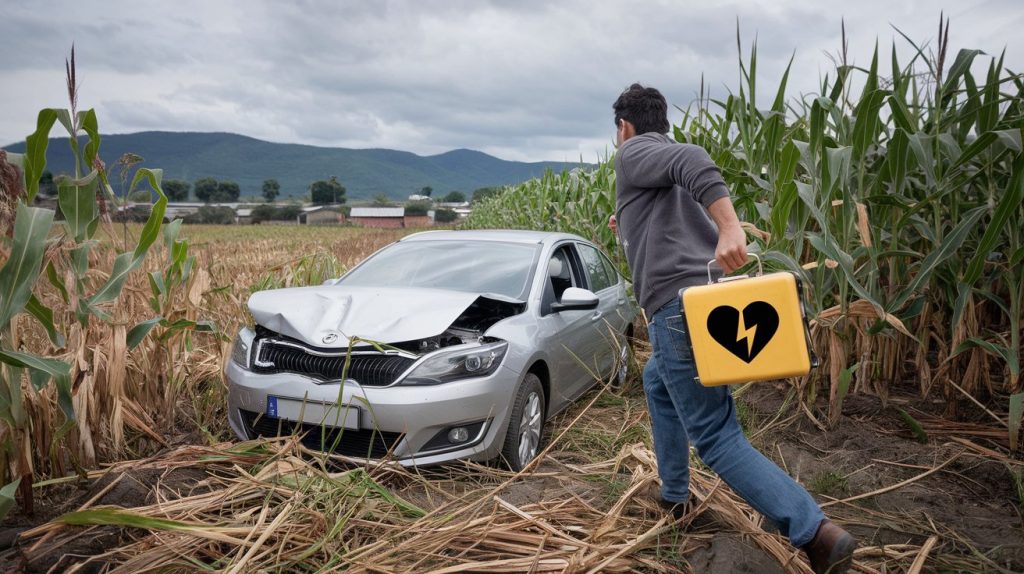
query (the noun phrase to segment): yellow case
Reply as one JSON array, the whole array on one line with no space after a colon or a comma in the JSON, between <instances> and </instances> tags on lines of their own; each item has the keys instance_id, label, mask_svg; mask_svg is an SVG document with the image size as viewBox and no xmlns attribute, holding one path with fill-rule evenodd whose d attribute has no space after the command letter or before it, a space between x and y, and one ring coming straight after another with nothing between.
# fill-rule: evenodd
<instances>
[{"instance_id":1,"label":"yellow case","mask_svg":"<svg viewBox=\"0 0 1024 574\"><path fill-rule=\"evenodd\" d=\"M771 380L806 375L816 363L811 355L805 314L798 276L787 271L746 278L729 278L719 283L686 288L681 291L682 305L699 381L704 387L746 382Z\"/></svg>"}]
</instances>

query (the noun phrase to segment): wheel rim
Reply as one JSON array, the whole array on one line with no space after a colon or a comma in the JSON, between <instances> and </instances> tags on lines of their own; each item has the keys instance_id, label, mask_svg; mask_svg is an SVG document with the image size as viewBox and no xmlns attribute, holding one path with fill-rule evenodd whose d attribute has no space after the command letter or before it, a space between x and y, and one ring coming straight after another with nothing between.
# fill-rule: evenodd
<instances>
[{"instance_id":1,"label":"wheel rim","mask_svg":"<svg viewBox=\"0 0 1024 574\"><path fill-rule=\"evenodd\" d=\"M540 397L536 392L531 392L525 402L519 428L519 447L518 451L520 463L524 465L536 456L540 440L542 420Z\"/></svg>"},{"instance_id":2,"label":"wheel rim","mask_svg":"<svg viewBox=\"0 0 1024 574\"><path fill-rule=\"evenodd\" d=\"M625 384L628 373L629 363L629 346L628 342L623 344L620 353L619 362L619 366L617 374L617 383L620 385Z\"/></svg>"}]
</instances>

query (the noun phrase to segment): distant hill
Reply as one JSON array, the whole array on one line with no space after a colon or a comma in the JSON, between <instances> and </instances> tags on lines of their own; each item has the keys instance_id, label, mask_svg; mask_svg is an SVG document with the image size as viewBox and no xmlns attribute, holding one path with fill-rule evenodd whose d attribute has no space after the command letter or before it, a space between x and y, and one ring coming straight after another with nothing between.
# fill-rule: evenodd
<instances>
[{"instance_id":1,"label":"distant hill","mask_svg":"<svg viewBox=\"0 0 1024 574\"><path fill-rule=\"evenodd\" d=\"M164 179L181 179L191 183L205 176L239 183L243 195L260 195L264 179L277 179L281 186L281 197L305 196L311 183L334 175L346 187L348 199L371 198L382 193L393 199L403 199L426 186L432 187L435 198L454 190L462 191L468 197L477 188L519 183L541 175L547 168L557 172L578 167L577 163L551 162L526 163L502 160L478 151L460 149L433 156L421 156L408 152L384 149L361 149L329 148L295 144L271 143L231 133L142 132L133 134L102 136L100 155L110 168L124 152L136 153L145 159L142 166L164 169ZM73 171L73 161L66 138L52 138L49 145L47 169L55 174ZM16 153L24 151L24 141L3 148Z\"/></svg>"}]
</instances>

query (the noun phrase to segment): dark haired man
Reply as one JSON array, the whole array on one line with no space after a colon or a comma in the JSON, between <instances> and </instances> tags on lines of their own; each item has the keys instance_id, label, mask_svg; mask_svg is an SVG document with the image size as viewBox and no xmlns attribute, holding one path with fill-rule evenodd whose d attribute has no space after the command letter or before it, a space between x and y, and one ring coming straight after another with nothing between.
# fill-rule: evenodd
<instances>
[{"instance_id":1,"label":"dark haired man","mask_svg":"<svg viewBox=\"0 0 1024 574\"><path fill-rule=\"evenodd\" d=\"M737 421L734 403L728 386L705 388L695 381L695 369L677 294L681 288L706 283L708 260L715 259L726 274L746 263L746 238L729 197L729 191L716 165L701 146L675 143L668 136L667 102L658 90L633 83L614 103L618 150L615 159L617 197L616 214L610 224L616 227L632 271L635 293L648 318L653 352L644 370L643 384L649 408L662 487L659 503L679 517L686 511L689 493L689 440L693 442L701 459L753 507L774 522L793 544L806 550L815 572L841 573L848 569L856 543L848 533L827 519L807 491L749 444Z\"/></svg>"}]
</instances>

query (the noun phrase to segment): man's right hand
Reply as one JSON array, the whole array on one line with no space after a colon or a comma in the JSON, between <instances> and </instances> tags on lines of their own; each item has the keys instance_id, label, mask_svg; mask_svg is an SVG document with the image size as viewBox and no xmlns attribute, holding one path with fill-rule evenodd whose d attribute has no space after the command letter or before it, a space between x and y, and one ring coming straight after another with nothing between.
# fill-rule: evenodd
<instances>
[{"instance_id":1,"label":"man's right hand","mask_svg":"<svg viewBox=\"0 0 1024 574\"><path fill-rule=\"evenodd\" d=\"M719 229L719 240L716 248L715 257L716 261L726 274L730 273L741 267L747 262L746 241L746 235L743 229L738 225L730 226Z\"/></svg>"},{"instance_id":2,"label":"man's right hand","mask_svg":"<svg viewBox=\"0 0 1024 574\"><path fill-rule=\"evenodd\" d=\"M612 232L617 234L617 220L614 214L609 217L608 223L608 227Z\"/></svg>"}]
</instances>

